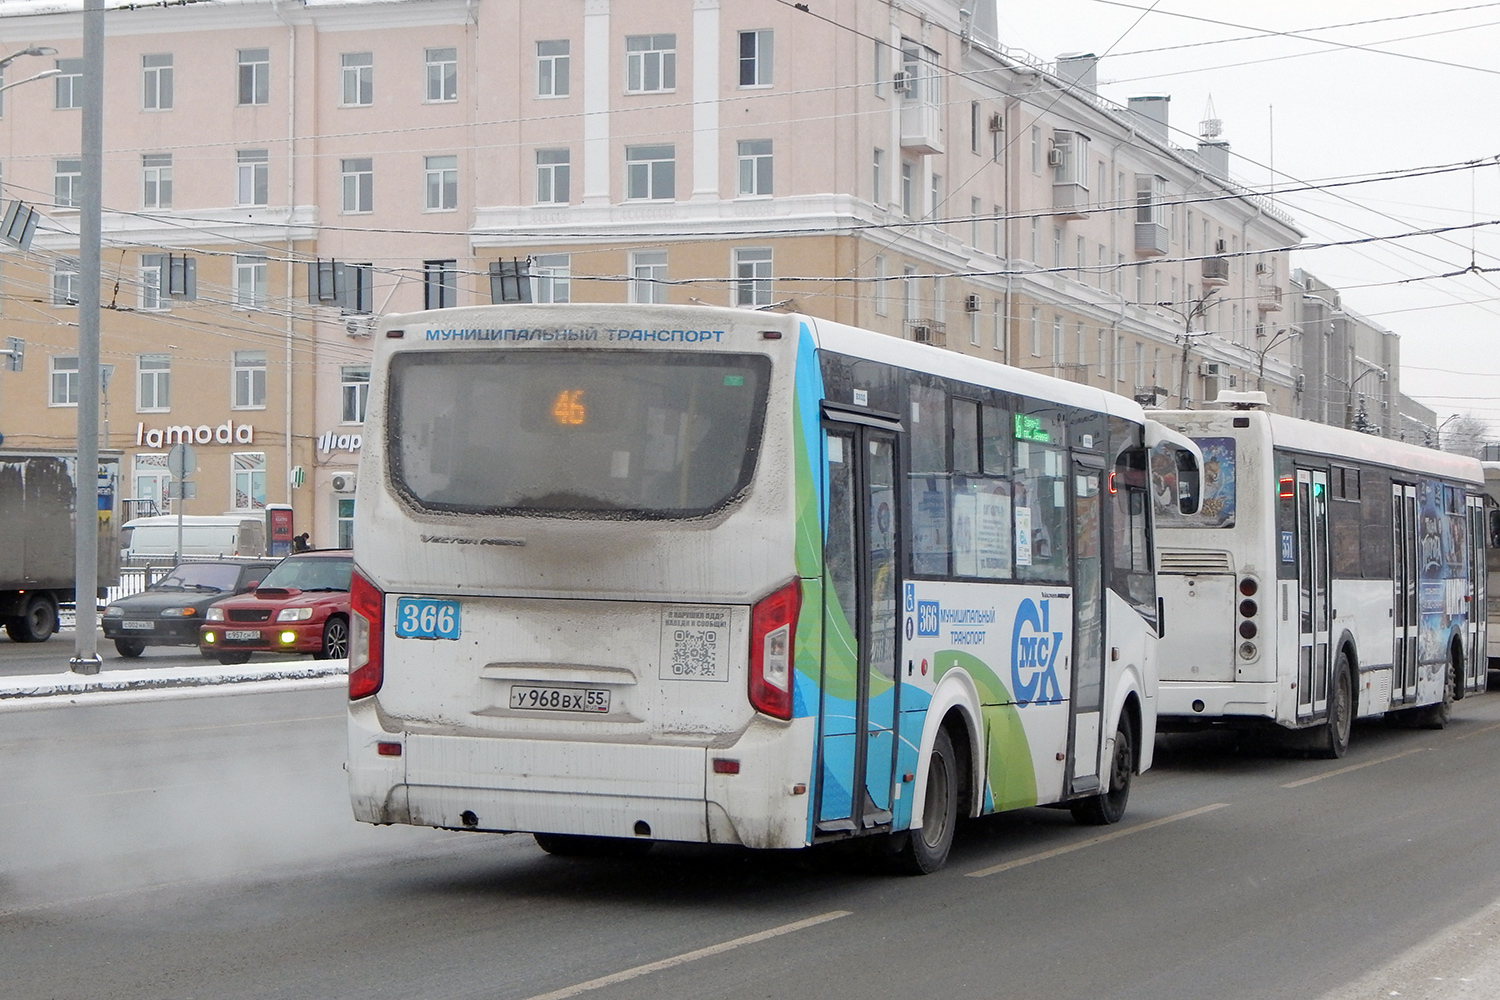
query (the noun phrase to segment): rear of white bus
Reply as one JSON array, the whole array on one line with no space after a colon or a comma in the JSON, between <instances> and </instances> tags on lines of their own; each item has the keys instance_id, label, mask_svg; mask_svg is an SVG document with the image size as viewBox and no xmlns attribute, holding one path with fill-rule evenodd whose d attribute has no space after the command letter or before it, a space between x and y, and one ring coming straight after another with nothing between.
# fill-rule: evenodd
<instances>
[{"instance_id":1,"label":"rear of white bus","mask_svg":"<svg viewBox=\"0 0 1500 1000\"><path fill-rule=\"evenodd\" d=\"M459 829L792 847L806 844L814 719L793 709L789 642L802 603L795 549L794 378L802 323L784 316L710 308L516 305L390 316L378 331L355 512L348 766L352 807L359 820Z\"/></svg>"}]
</instances>

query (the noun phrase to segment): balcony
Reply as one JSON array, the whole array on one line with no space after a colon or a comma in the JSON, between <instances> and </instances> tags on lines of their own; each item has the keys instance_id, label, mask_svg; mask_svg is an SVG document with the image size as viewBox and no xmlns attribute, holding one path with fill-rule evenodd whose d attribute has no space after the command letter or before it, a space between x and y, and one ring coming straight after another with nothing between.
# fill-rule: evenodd
<instances>
[{"instance_id":1,"label":"balcony","mask_svg":"<svg viewBox=\"0 0 1500 1000\"><path fill-rule=\"evenodd\" d=\"M946 340L945 323L929 319L906 320L904 326L907 339L917 343L921 343L939 347L946 347Z\"/></svg>"},{"instance_id":2,"label":"balcony","mask_svg":"<svg viewBox=\"0 0 1500 1000\"><path fill-rule=\"evenodd\" d=\"M1272 312L1278 312L1282 310L1283 288L1279 285L1261 282L1258 286L1257 303L1258 310L1263 313Z\"/></svg>"},{"instance_id":3,"label":"balcony","mask_svg":"<svg viewBox=\"0 0 1500 1000\"><path fill-rule=\"evenodd\" d=\"M901 145L905 151L921 154L939 154L944 152L942 129L942 108L936 103L908 92L903 101L900 114L901 128Z\"/></svg>"},{"instance_id":4,"label":"balcony","mask_svg":"<svg viewBox=\"0 0 1500 1000\"><path fill-rule=\"evenodd\" d=\"M1134 245L1137 256L1159 256L1168 253L1169 237L1167 226L1159 222L1139 222L1135 223Z\"/></svg>"},{"instance_id":5,"label":"balcony","mask_svg":"<svg viewBox=\"0 0 1500 1000\"><path fill-rule=\"evenodd\" d=\"M1205 286L1221 286L1227 284L1229 277L1229 262L1227 258L1221 257L1211 257L1202 259L1202 279Z\"/></svg>"},{"instance_id":6,"label":"balcony","mask_svg":"<svg viewBox=\"0 0 1500 1000\"><path fill-rule=\"evenodd\" d=\"M1053 183L1053 215L1063 219L1082 219L1088 217L1089 191L1082 183Z\"/></svg>"}]
</instances>

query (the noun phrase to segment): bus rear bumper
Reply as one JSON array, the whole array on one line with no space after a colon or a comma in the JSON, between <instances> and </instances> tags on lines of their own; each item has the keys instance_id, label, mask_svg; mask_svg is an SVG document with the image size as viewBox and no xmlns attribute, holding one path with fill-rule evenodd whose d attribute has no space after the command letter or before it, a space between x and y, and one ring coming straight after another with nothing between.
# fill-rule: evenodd
<instances>
[{"instance_id":1,"label":"bus rear bumper","mask_svg":"<svg viewBox=\"0 0 1500 1000\"><path fill-rule=\"evenodd\" d=\"M1274 682L1205 683L1161 681L1158 688L1158 727L1166 732L1235 719L1275 720L1276 716L1276 686Z\"/></svg>"},{"instance_id":2,"label":"bus rear bumper","mask_svg":"<svg viewBox=\"0 0 1500 1000\"><path fill-rule=\"evenodd\" d=\"M811 719L784 724L757 718L731 748L709 748L674 745L568 742L500 737L403 734L381 730L374 711L351 705L348 768L351 802L357 820L380 824L398 823L458 830L559 833L618 838L735 844L759 848L793 848L807 845L810 754L788 755L788 744L811 747ZM379 743L400 743L400 756L380 755ZM739 768L726 774L715 769L715 761L733 761ZM806 739L788 730L807 727Z\"/></svg>"}]
</instances>

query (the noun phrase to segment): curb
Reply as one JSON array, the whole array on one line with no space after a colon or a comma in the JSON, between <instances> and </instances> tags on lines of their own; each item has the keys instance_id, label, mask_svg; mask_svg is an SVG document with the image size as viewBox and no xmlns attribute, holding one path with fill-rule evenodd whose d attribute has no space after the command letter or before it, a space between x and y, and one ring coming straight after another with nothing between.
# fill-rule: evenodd
<instances>
[{"instance_id":1,"label":"curb","mask_svg":"<svg viewBox=\"0 0 1500 1000\"><path fill-rule=\"evenodd\" d=\"M93 675L84 675L67 672L53 674L0 677L0 705L45 698L85 694L220 687L270 681L300 681L347 676L347 659L319 661L293 661L227 666L199 666L113 670Z\"/></svg>"}]
</instances>

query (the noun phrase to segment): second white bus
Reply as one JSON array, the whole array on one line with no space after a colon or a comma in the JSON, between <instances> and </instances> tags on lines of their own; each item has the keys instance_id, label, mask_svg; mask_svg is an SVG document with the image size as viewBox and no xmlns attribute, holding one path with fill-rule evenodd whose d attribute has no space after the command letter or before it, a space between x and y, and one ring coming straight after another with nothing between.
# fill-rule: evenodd
<instances>
[{"instance_id":1,"label":"second white bus","mask_svg":"<svg viewBox=\"0 0 1500 1000\"><path fill-rule=\"evenodd\" d=\"M1431 726L1446 726L1453 699L1484 688L1486 677L1486 539L1480 463L1472 459L1267 412L1262 393L1222 393L1219 409L1152 413L1196 440L1204 456L1203 497L1198 514L1163 516L1160 525L1162 588L1170 613L1162 655L1161 725L1164 731L1214 725L1265 726L1330 758L1344 756L1354 719L1394 712Z\"/></svg>"}]
</instances>

